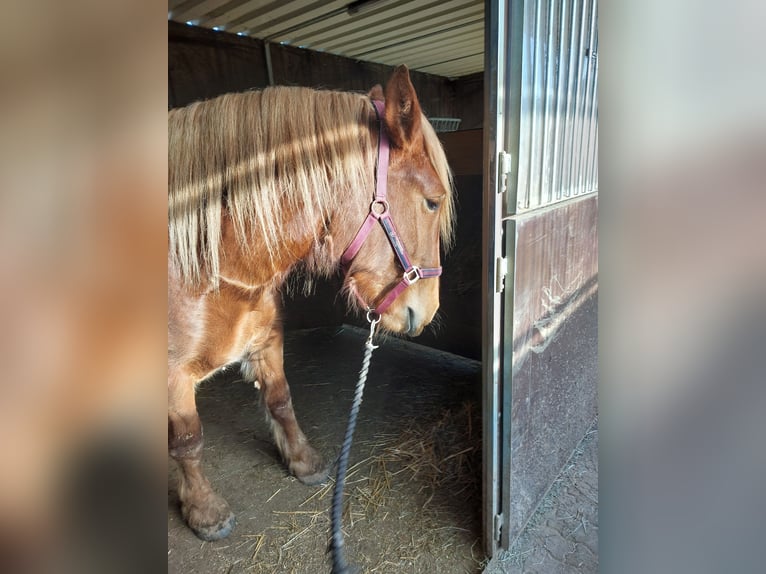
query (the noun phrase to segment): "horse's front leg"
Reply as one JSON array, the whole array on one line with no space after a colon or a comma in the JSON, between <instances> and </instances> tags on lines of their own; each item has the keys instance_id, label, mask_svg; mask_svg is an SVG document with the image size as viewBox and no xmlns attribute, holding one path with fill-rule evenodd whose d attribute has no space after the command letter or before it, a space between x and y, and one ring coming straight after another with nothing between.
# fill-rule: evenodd
<instances>
[{"instance_id":1,"label":"horse's front leg","mask_svg":"<svg viewBox=\"0 0 766 574\"><path fill-rule=\"evenodd\" d=\"M235 518L225 500L215 493L202 468L203 437L201 424L195 404L195 382L197 378L181 368L171 369L169 379L168 432L169 451L180 467L178 494L180 499L183 518L196 534L205 541L217 540L228 536L235 524Z\"/></svg>"},{"instance_id":2,"label":"horse's front leg","mask_svg":"<svg viewBox=\"0 0 766 574\"><path fill-rule=\"evenodd\" d=\"M243 376L256 380L261 390L276 444L290 472L305 484L314 485L324 482L328 473L328 468L323 459L309 443L299 426L294 413L290 392L284 372L283 363L283 335L281 326L273 326L265 346L251 353L248 359L243 365Z\"/></svg>"}]
</instances>

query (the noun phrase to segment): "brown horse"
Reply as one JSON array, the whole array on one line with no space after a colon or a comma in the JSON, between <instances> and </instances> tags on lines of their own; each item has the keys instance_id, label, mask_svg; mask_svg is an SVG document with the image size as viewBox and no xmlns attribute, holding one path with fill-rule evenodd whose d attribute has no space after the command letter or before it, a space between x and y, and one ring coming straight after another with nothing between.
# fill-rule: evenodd
<instances>
[{"instance_id":1,"label":"brown horse","mask_svg":"<svg viewBox=\"0 0 766 574\"><path fill-rule=\"evenodd\" d=\"M179 494L183 517L198 536L210 541L229 535L235 519L224 499L214 492L201 467L202 428L195 404L195 386L224 365L240 362L243 375L261 390L276 444L290 472L307 485L324 481L329 469L302 432L296 420L283 367L283 337L280 319L280 289L289 273L299 268L308 274L331 275L340 269L341 256L373 209L380 137L390 140L386 201L380 202L396 223L397 234L414 265L439 269L440 242L449 243L453 229L453 198L450 172L439 140L420 109L406 66L396 68L384 92L378 85L367 95L282 87L223 96L169 112L169 240L168 425L170 455L180 464ZM382 226L375 226L345 271L344 289L350 305L367 312L402 281L402 267ZM439 304L438 277L413 282L379 316L383 329L415 336L432 320ZM385 100L384 114L377 112L373 100Z\"/></svg>"}]
</instances>

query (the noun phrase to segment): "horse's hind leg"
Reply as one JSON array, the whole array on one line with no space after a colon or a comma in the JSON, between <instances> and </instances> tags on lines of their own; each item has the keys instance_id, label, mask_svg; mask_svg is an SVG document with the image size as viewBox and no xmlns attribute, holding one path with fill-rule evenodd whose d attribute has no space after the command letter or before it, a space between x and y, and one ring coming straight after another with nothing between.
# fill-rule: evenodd
<instances>
[{"instance_id":1,"label":"horse's hind leg","mask_svg":"<svg viewBox=\"0 0 766 574\"><path fill-rule=\"evenodd\" d=\"M220 539L229 535L235 524L234 516L225 500L214 492L202 468L201 458L203 447L202 426L196 409L195 398L195 378L184 373L171 371L169 381L168 438L170 455L178 462L181 471L178 490L183 518L198 536L207 541Z\"/></svg>"},{"instance_id":2,"label":"horse's hind leg","mask_svg":"<svg viewBox=\"0 0 766 574\"><path fill-rule=\"evenodd\" d=\"M277 446L290 472L305 484L312 485L322 483L327 477L328 469L322 458L309 443L299 426L294 413L290 392L284 372L283 363L283 338L281 326L274 326L264 347L253 352L243 366L243 376L257 380L263 394L263 398L271 424L272 431Z\"/></svg>"}]
</instances>

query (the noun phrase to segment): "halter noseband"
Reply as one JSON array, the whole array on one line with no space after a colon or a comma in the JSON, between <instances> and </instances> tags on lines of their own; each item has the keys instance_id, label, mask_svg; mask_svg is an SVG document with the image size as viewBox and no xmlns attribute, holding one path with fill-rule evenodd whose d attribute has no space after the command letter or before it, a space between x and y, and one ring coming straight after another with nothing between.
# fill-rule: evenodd
<instances>
[{"instance_id":1,"label":"halter noseband","mask_svg":"<svg viewBox=\"0 0 766 574\"><path fill-rule=\"evenodd\" d=\"M378 305L373 309L369 309L368 318L370 313L381 316L399 295L408 287L422 278L437 277L442 274L442 267L428 268L421 268L411 263L406 250L394 226L386 197L387 189L387 179L390 145L383 124L384 102L372 100L379 126L378 135L378 153L376 173L376 189L374 199L370 206L370 211L355 237L341 256L341 263L346 271L369 235L376 221L381 224L397 257L404 271L401 281L389 291Z\"/></svg>"}]
</instances>

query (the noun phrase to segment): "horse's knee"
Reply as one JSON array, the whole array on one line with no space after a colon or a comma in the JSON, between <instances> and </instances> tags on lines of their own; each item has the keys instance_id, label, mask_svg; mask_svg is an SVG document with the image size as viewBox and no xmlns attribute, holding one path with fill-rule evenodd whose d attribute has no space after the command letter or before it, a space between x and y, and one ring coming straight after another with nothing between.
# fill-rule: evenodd
<instances>
[{"instance_id":1,"label":"horse's knee","mask_svg":"<svg viewBox=\"0 0 766 574\"><path fill-rule=\"evenodd\" d=\"M200 458L203 445L203 439L202 426L198 416L190 417L183 417L170 415L168 421L168 447L170 455L177 460L196 458Z\"/></svg>"},{"instance_id":2,"label":"horse's knee","mask_svg":"<svg viewBox=\"0 0 766 574\"><path fill-rule=\"evenodd\" d=\"M271 392L266 394L265 400L268 411L271 418L273 435L278 448L291 473L306 484L313 485L323 483L327 476L329 468L324 459L309 443L299 426L295 417L291 398L285 382L283 392Z\"/></svg>"},{"instance_id":3,"label":"horse's knee","mask_svg":"<svg viewBox=\"0 0 766 574\"><path fill-rule=\"evenodd\" d=\"M267 408L272 418L282 424L289 422L294 419L294 413L291 399L288 395L287 397L280 397L266 401Z\"/></svg>"}]
</instances>

